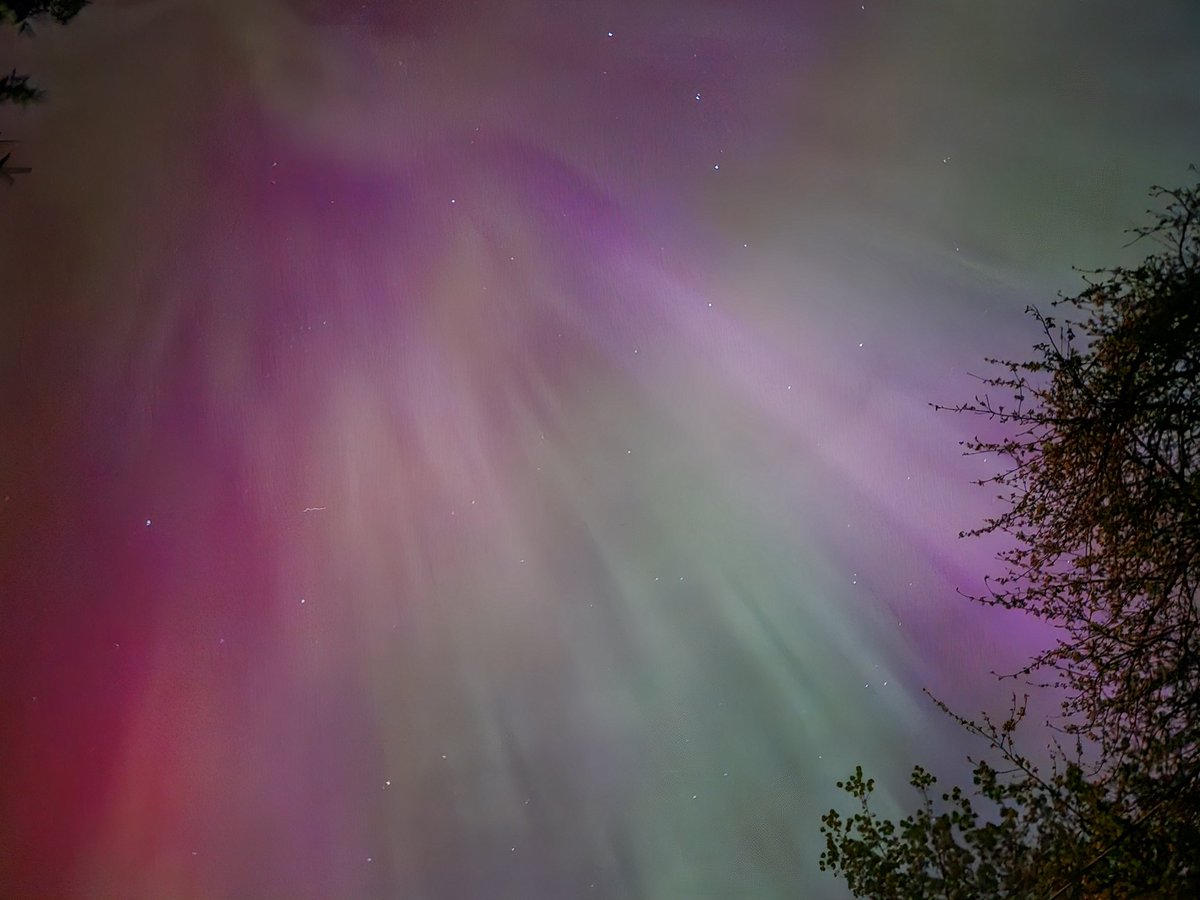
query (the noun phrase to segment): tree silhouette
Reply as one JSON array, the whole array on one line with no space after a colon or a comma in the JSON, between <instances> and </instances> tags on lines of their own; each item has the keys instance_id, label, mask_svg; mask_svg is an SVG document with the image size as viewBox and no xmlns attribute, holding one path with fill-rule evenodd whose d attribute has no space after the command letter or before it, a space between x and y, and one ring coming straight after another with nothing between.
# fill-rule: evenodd
<instances>
[{"instance_id":1,"label":"tree silhouette","mask_svg":"<svg viewBox=\"0 0 1200 900\"><path fill-rule=\"evenodd\" d=\"M48 17L59 24L66 24L88 4L89 0L50 0L46 2L34 2L30 0L0 0L0 24L15 27L22 35L32 35L36 23ZM42 99L45 93L30 83L30 75L18 73L14 68L9 74L0 76L0 104L11 103L24 106ZM0 158L0 180L13 184L15 174L23 174L32 171L27 167L10 165L11 153L7 153Z\"/></svg>"},{"instance_id":2,"label":"tree silhouette","mask_svg":"<svg viewBox=\"0 0 1200 900\"><path fill-rule=\"evenodd\" d=\"M42 97L43 92L29 84L29 76L20 74L13 70L7 75L0 76L0 103L14 103L18 105L27 105L38 100Z\"/></svg>"},{"instance_id":3,"label":"tree silhouette","mask_svg":"<svg viewBox=\"0 0 1200 900\"><path fill-rule=\"evenodd\" d=\"M1012 740L1023 704L1001 726L954 717L999 753L1003 768L976 762L975 785L989 812L981 817L960 787L933 798L933 777L918 767L911 781L923 798L919 812L897 824L879 819L868 806L874 783L859 771L841 786L859 802L859 812L845 820L832 810L823 819L827 843L821 866L843 876L856 895L874 897L1091 897L1200 896L1200 596L1200 478L1200 197L1199 185L1176 190L1152 189L1165 208L1135 237L1158 245L1139 266L1091 273L1081 294L1055 301L1053 315L1029 308L1042 333L1033 361L988 360L1001 374L982 379L987 391L952 410L983 416L1004 429L1006 438L965 442L965 452L1003 459L1004 470L978 484L998 486L1006 510L963 536L1003 533L1012 543L999 557L1003 570L974 601L1032 614L1058 626L1060 640L1013 677L1044 673L1065 695L1059 728L1077 741L1070 758L1055 744L1053 771L1045 777L1015 750Z\"/></svg>"},{"instance_id":4,"label":"tree silhouette","mask_svg":"<svg viewBox=\"0 0 1200 900\"><path fill-rule=\"evenodd\" d=\"M17 26L24 33L30 32L34 23L47 16L60 24L66 24L88 4L91 0L14 0L4 0L0 5L0 22Z\"/></svg>"}]
</instances>

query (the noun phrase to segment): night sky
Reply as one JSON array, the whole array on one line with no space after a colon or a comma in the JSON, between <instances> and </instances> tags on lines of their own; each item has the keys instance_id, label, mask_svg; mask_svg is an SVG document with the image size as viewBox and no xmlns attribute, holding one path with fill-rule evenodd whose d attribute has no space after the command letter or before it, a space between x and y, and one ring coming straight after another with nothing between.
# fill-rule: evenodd
<instances>
[{"instance_id":1,"label":"night sky","mask_svg":"<svg viewBox=\"0 0 1200 900\"><path fill-rule=\"evenodd\" d=\"M1074 270L1138 258L1123 230L1143 222L1150 184L1183 185L1200 154L1200 13L1192 2L817 2L813 0L322 2L315 0L100 0L65 28L0 39L2 63L32 72L46 103L0 112L13 163L34 168L0 193L0 896L17 898L535 900L844 897L842 885L817 872L819 816L841 797L832 784L860 762L883 780L880 802L910 804L905 774L918 761L956 778L976 751L920 691L927 686L965 713L1002 709L1010 689L988 673L1022 661L1050 635L1024 619L972 607L955 589L977 590L997 545L956 539L997 507L972 482L996 463L958 455L979 424L928 407L971 399L984 355L1024 356L1037 336L1021 310L1082 285Z\"/></svg>"}]
</instances>

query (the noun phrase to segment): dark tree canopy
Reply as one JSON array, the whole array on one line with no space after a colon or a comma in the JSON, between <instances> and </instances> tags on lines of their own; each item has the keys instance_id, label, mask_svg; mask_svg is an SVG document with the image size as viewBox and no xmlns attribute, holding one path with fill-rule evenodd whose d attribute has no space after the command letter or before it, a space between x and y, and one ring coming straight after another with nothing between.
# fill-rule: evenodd
<instances>
[{"instance_id":1,"label":"dark tree canopy","mask_svg":"<svg viewBox=\"0 0 1200 900\"><path fill-rule=\"evenodd\" d=\"M16 27L19 33L29 35L33 34L33 25L42 19L49 18L60 24L66 24L88 4L88 0L0 0L0 26L8 25ZM15 69L4 75L0 75L0 105L8 103L24 106L41 100L44 92L30 83L30 75L18 73ZM30 172L28 167L10 165L11 151L0 157L0 180L10 184L14 181L13 175Z\"/></svg>"},{"instance_id":2,"label":"dark tree canopy","mask_svg":"<svg viewBox=\"0 0 1200 900\"><path fill-rule=\"evenodd\" d=\"M859 773L841 786L859 801L860 812L845 821L832 810L824 819L827 845L821 864L846 878L853 892L868 897L1089 897L1200 896L1200 595L1200 478L1200 191L1200 186L1153 192L1165 206L1151 225L1134 233L1153 248L1141 265L1092 273L1080 295L1055 301L1051 315L1029 308L1043 335L1032 361L988 360L1001 374L983 379L987 392L953 410L985 416L1007 436L966 442L966 452L1003 459L1004 470L979 484L997 486L1006 510L965 535L1004 534L1011 544L999 557L1003 569L974 600L1035 615L1059 627L1060 640L1016 675L1042 674L1066 696L1059 728L1077 740L1071 759L1056 749L1054 772L1044 777L1014 750L1011 739L1021 710L1000 727L958 721L989 741L1002 758L1002 769L978 762L974 782L989 814L977 815L966 792L956 788L934 802L931 776L917 768L912 779L923 799L920 811L899 824L882 821L868 808L872 782Z\"/></svg>"},{"instance_id":3,"label":"dark tree canopy","mask_svg":"<svg viewBox=\"0 0 1200 900\"><path fill-rule=\"evenodd\" d=\"M1138 795L1097 778L1079 756L1069 759L1060 754L1047 774L1017 752L1012 739L1024 711L1019 705L1002 725L979 724L955 715L938 703L968 731L987 740L1000 757L998 765L984 760L975 762L972 791L958 786L938 793L936 777L918 765L909 780L921 799L917 811L898 822L883 819L870 808L875 784L859 767L850 778L837 784L856 801L857 809L845 818L834 809L821 818L827 846L819 865L843 877L856 896L886 900L994 900L1005 897L1032 900L1115 900L1119 898L1192 898L1200 895L1196 860L1200 858L1200 837L1193 807L1162 796L1146 805Z\"/></svg>"},{"instance_id":4,"label":"dark tree canopy","mask_svg":"<svg viewBox=\"0 0 1200 900\"><path fill-rule=\"evenodd\" d=\"M48 17L60 24L66 24L88 4L89 0L36 0L4 0L0 5L0 22L14 24L23 29L27 29L40 18Z\"/></svg>"},{"instance_id":5,"label":"dark tree canopy","mask_svg":"<svg viewBox=\"0 0 1200 900\"><path fill-rule=\"evenodd\" d=\"M29 84L29 75L19 74L14 70L9 73L0 77L0 103L12 103L23 106L41 99L41 91Z\"/></svg>"},{"instance_id":6,"label":"dark tree canopy","mask_svg":"<svg viewBox=\"0 0 1200 900\"><path fill-rule=\"evenodd\" d=\"M1012 396L1006 407L986 395L957 409L987 416L1011 428L1014 435L996 442L969 442L968 453L997 454L1011 466L989 481L999 486L1009 509L969 535L1001 531L1015 542L1001 557L1005 569L979 601L1023 611L1057 624L1063 633L1059 644L1034 660L1029 670L1052 670L1068 693L1066 729L1098 743L1109 776L1118 777L1127 761L1171 791L1196 789L1198 769L1197 725L1200 720L1200 609L1197 592L1200 562L1200 267L1200 193L1200 188L1155 192L1169 203L1154 225L1137 233L1160 246L1137 267L1112 269L1077 296L1055 303L1066 314L1052 317L1031 309L1044 334L1034 362L991 361L1007 371L986 384Z\"/></svg>"},{"instance_id":7,"label":"dark tree canopy","mask_svg":"<svg viewBox=\"0 0 1200 900\"><path fill-rule=\"evenodd\" d=\"M15 26L21 34L33 34L33 24L46 17L60 24L66 24L88 4L89 0L39 0L0 0L0 25ZM43 93L29 83L29 76L13 70L9 74L0 76L0 103L13 103L24 105L37 101Z\"/></svg>"}]
</instances>

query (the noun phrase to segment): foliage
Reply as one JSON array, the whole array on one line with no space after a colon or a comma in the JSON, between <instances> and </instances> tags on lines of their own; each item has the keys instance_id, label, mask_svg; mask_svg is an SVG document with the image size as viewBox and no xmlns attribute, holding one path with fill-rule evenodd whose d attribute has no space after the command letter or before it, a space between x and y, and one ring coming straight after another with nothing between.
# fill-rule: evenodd
<instances>
[{"instance_id":1,"label":"foliage","mask_svg":"<svg viewBox=\"0 0 1200 900\"><path fill-rule=\"evenodd\" d=\"M12 103L23 106L41 99L43 92L29 84L29 76L18 74L14 69L9 75L0 76L0 103Z\"/></svg>"},{"instance_id":2,"label":"foliage","mask_svg":"<svg viewBox=\"0 0 1200 900\"><path fill-rule=\"evenodd\" d=\"M1194 870L1200 847L1195 830L1175 827L1194 813L1184 800L1160 798L1151 808L1141 808L1133 795L1118 795L1109 786L1091 777L1078 751L1074 759L1058 758L1046 777L1013 747L1013 734L1024 713L1023 704L999 728L985 718L983 726L953 714L940 701L937 705L970 732L987 740L1005 762L1003 770L984 760L974 762L973 793L957 786L938 794L936 776L916 765L909 781L921 798L917 811L896 823L882 818L869 806L875 783L858 766L851 778L837 784L856 801L858 810L845 818L833 809L821 819L826 845L819 867L840 874L856 896L888 900L980 900L1011 898L1047 900L1200 896L1200 875Z\"/></svg>"},{"instance_id":3,"label":"foliage","mask_svg":"<svg viewBox=\"0 0 1200 900\"><path fill-rule=\"evenodd\" d=\"M968 442L968 453L1000 455L1012 465L985 483L998 484L1009 509L969 535L1000 532L1015 540L1013 548L999 555L1007 571L988 584L988 594L974 599L1046 618L1060 627L1064 636L1024 671L1052 670L1056 685L1066 689L1067 730L1099 743L1107 776L1120 777L1127 763L1179 790L1195 790L1200 759L1196 728L1200 722L1200 612L1197 590L1200 567L1200 226L1200 187L1173 191L1155 190L1169 202L1153 226L1138 231L1138 237L1156 239L1162 248L1135 268L1114 268L1075 297L1056 302L1069 310L1062 319L1030 310L1044 333L1037 360L1021 364L991 359L1007 372L985 383L1011 393L1014 406L994 405L988 394L956 409L986 416L1014 429L1016 434L998 441Z\"/></svg>"},{"instance_id":4,"label":"foliage","mask_svg":"<svg viewBox=\"0 0 1200 900\"><path fill-rule=\"evenodd\" d=\"M33 23L47 17L60 24L66 24L88 4L89 0L16 0L0 0L0 26L8 25L15 26L20 34L33 35ZM0 76L0 105L10 103L21 106L26 106L42 99L45 92L30 84L30 75L18 73L14 68L9 74ZM13 175L30 172L29 167L9 165L11 152L0 157L0 179L11 185L14 181Z\"/></svg>"},{"instance_id":5,"label":"foliage","mask_svg":"<svg viewBox=\"0 0 1200 900\"><path fill-rule=\"evenodd\" d=\"M59 24L66 24L88 4L91 0L36 0L3 0L0 4L0 23L16 25L21 31L27 33L31 31L33 23L43 17L49 17Z\"/></svg>"},{"instance_id":6,"label":"foliage","mask_svg":"<svg viewBox=\"0 0 1200 900\"><path fill-rule=\"evenodd\" d=\"M964 535L1004 534L1012 543L999 557L1004 569L975 600L1044 618L1060 628L1060 640L1016 675L1045 672L1065 696L1061 729L1077 739L1077 759L1067 762L1057 750L1054 773L1043 781L1011 747L1011 729L960 723L989 740L1011 768L1001 773L982 761L975 768L976 790L992 811L984 822L958 787L943 795L940 807L931 797L933 779L919 767L912 776L923 806L899 825L881 820L867 806L873 783L859 772L842 786L859 802L860 812L845 821L832 811L824 818L827 846L822 865L844 876L856 895L876 897L1087 897L1200 896L1200 632L1200 478L1200 191L1197 187L1153 192L1166 206L1135 238L1158 244L1141 264L1091 273L1080 295L1055 301L1052 315L1029 308L1043 335L1029 363L990 359L1002 374L982 379L989 391L952 410L984 416L1008 436L965 442L966 452L1004 459L1004 470L979 484L998 486L1005 511Z\"/></svg>"},{"instance_id":7,"label":"foliage","mask_svg":"<svg viewBox=\"0 0 1200 900\"><path fill-rule=\"evenodd\" d=\"M47 16L59 24L66 24L72 19L88 4L89 0L53 0L37 2L33 0L0 0L0 25L15 26L19 33L29 35L33 34L33 24ZM29 84L29 75L19 74L14 70L7 75L0 77L0 104L8 102L24 105L40 100L44 92Z\"/></svg>"}]
</instances>

